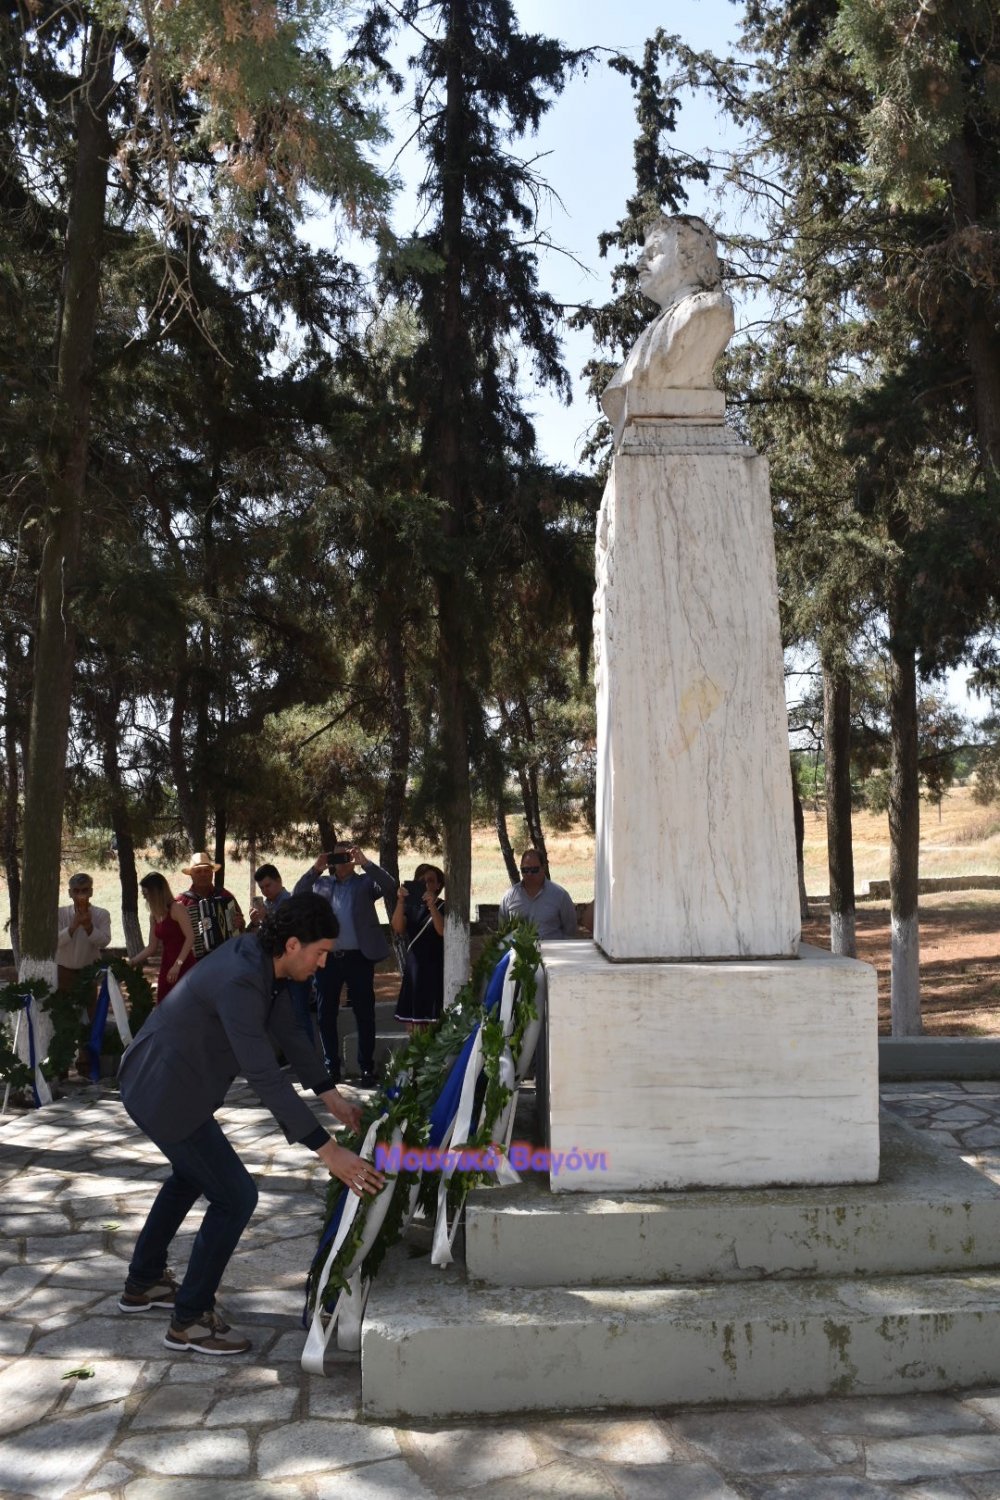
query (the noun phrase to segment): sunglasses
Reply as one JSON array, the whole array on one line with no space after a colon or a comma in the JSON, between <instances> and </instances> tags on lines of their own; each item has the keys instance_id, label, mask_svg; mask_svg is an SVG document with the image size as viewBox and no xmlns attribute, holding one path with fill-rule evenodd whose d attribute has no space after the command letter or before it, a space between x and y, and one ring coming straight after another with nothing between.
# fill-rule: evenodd
<instances>
[{"instance_id":1,"label":"sunglasses","mask_svg":"<svg viewBox=\"0 0 1000 1500\"><path fill-rule=\"evenodd\" d=\"M541 866L521 866L521 874L534 874L541 873Z\"/></svg>"}]
</instances>

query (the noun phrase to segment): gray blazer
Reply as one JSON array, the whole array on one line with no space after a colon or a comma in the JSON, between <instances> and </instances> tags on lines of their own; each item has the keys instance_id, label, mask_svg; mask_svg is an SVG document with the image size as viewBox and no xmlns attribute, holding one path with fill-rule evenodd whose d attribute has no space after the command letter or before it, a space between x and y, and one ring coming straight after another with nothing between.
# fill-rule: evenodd
<instances>
[{"instance_id":1,"label":"gray blazer","mask_svg":"<svg viewBox=\"0 0 1000 1500\"><path fill-rule=\"evenodd\" d=\"M395 901L398 883L390 874L369 860L363 867L364 873L355 872L347 882L351 891L352 913L360 951L366 959L376 964L387 957L391 950L375 906L380 896L389 896ZM296 882L294 895L312 892L329 900L337 878L331 875L315 875L312 869Z\"/></svg>"},{"instance_id":2,"label":"gray blazer","mask_svg":"<svg viewBox=\"0 0 1000 1500\"><path fill-rule=\"evenodd\" d=\"M154 1010L122 1057L119 1073L122 1102L135 1123L155 1142L169 1144L184 1139L214 1115L234 1078L242 1074L277 1121L289 1142L301 1142L320 1131L316 1118L278 1065L274 1046L281 1048L302 1084L318 1093L335 1086L297 1023L287 987L274 979L272 956L263 951L255 934L244 934L212 951L186 974Z\"/></svg>"}]
</instances>

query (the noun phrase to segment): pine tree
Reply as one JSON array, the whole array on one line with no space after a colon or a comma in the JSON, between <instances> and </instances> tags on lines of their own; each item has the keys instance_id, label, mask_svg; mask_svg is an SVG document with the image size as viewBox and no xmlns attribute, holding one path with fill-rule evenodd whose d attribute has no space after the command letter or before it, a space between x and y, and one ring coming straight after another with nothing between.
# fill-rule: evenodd
<instances>
[{"instance_id":1,"label":"pine tree","mask_svg":"<svg viewBox=\"0 0 1000 1500\"><path fill-rule=\"evenodd\" d=\"M802 586L787 602L794 614L812 613L811 632L835 681L850 653L852 634L865 610L875 610L887 625L887 650L893 666L894 744L892 775L894 1030L919 1030L916 887L919 832L916 694L917 671L932 672L960 655L987 610L996 580L981 563L997 523L987 500L988 469L968 466L971 366L959 344L922 304L929 290L921 246L935 239L932 210L913 211L888 195L878 168L877 127L894 82L884 54L881 70L861 66L848 16L891 14L897 30L909 5L849 5L817 0L792 6L755 0L746 9L743 59L722 62L677 50L690 78L703 80L750 133L749 146L732 164L731 177L757 206L765 230L728 241L730 258L768 289L776 308L771 326L735 360L730 389L741 388L747 429L774 459L776 518L786 583L798 572ZM844 840L846 780L839 777L838 828L831 828L831 860ZM795 470L813 475L803 488ZM841 888L842 920L850 919Z\"/></svg>"},{"instance_id":2,"label":"pine tree","mask_svg":"<svg viewBox=\"0 0 1000 1500\"><path fill-rule=\"evenodd\" d=\"M44 399L36 413L37 448L30 462L40 539L29 746L25 774L25 849L21 922L22 972L52 976L66 758L75 649L75 598L87 497L95 350L107 233L142 221L151 240L165 240L163 298L175 316L195 311L182 252L196 226L215 218L217 250L232 253L235 228L247 203L267 192L291 202L307 183L368 208L379 199L380 185L364 162L358 144L372 136L375 122L357 103L355 75L336 71L320 46L321 19L305 7L280 10L266 2L241 17L198 4L177 7L54 5L6 8L0 37L6 80L0 124L3 193L28 233L47 234L60 298L47 314L53 344L42 360ZM10 485L20 504L28 496Z\"/></svg>"},{"instance_id":3,"label":"pine tree","mask_svg":"<svg viewBox=\"0 0 1000 1500\"><path fill-rule=\"evenodd\" d=\"M575 58L557 42L518 31L511 0L405 0L394 12L420 41L413 80L416 139L426 162L423 190L428 227L390 250L382 261L385 287L412 309L421 336L405 367L406 387L421 430L422 489L437 512L438 546L430 568L437 608L436 694L438 763L436 777L448 887L445 991L447 999L467 978L471 856L470 731L478 715L477 696L488 682L492 612L506 606L502 582L518 546L519 505L531 499L535 438L518 389L518 364L531 363L537 380L567 391L557 337L558 306L540 289L533 237L541 185L516 143L535 128ZM396 17L387 6L374 5L358 36L358 52L389 71L384 51Z\"/></svg>"}]
</instances>

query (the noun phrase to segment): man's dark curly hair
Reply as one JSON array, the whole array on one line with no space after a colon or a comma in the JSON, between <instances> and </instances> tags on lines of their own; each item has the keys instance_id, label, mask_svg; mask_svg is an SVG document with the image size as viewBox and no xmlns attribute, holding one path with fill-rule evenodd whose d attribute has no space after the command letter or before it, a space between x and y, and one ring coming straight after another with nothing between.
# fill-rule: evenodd
<instances>
[{"instance_id":1,"label":"man's dark curly hair","mask_svg":"<svg viewBox=\"0 0 1000 1500\"><path fill-rule=\"evenodd\" d=\"M309 893L291 897L280 904L263 918L259 926L259 939L264 950L274 956L280 956L285 950L289 938L296 937L302 945L306 945L325 939L335 939L339 931L339 924L328 901L320 896Z\"/></svg>"}]
</instances>

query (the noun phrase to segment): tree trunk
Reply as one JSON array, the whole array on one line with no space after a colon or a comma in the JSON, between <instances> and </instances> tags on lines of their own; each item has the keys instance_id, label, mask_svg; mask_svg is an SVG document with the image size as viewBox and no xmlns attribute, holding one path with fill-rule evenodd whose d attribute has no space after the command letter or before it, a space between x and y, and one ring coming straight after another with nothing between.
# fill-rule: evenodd
<instances>
[{"instance_id":1,"label":"tree trunk","mask_svg":"<svg viewBox=\"0 0 1000 1500\"><path fill-rule=\"evenodd\" d=\"M72 594L77 566L86 481L91 399L93 343L97 319L110 144L108 113L112 96L114 47L104 28L94 25L85 48L80 89L76 96L77 139L64 254L63 296L58 334L49 508L38 576L28 759L25 778L24 865L20 908L21 978L40 977L54 985L66 761L75 653Z\"/></svg>"},{"instance_id":2,"label":"tree trunk","mask_svg":"<svg viewBox=\"0 0 1000 1500\"><path fill-rule=\"evenodd\" d=\"M390 746L390 767L385 790L379 847L379 865L399 880L399 833L405 801L410 751L410 721L406 693L406 665L402 641L395 629L390 628L385 644L387 655L389 680L388 711Z\"/></svg>"},{"instance_id":3,"label":"tree trunk","mask_svg":"<svg viewBox=\"0 0 1000 1500\"><path fill-rule=\"evenodd\" d=\"M226 842L228 830L228 809L225 794L221 794L216 804L214 816L214 861L219 867L215 876L215 889L220 890L225 886L226 866Z\"/></svg>"},{"instance_id":4,"label":"tree trunk","mask_svg":"<svg viewBox=\"0 0 1000 1500\"><path fill-rule=\"evenodd\" d=\"M127 955L131 957L145 946L145 938L142 930L138 906L138 877L135 859L135 849L130 822L125 805L116 801L112 806L111 813L112 826L116 840L118 868L121 891L121 915Z\"/></svg>"},{"instance_id":5,"label":"tree trunk","mask_svg":"<svg viewBox=\"0 0 1000 1500\"><path fill-rule=\"evenodd\" d=\"M914 648L897 634L898 623L904 616L904 585L895 585L890 616L890 768L889 801L891 921L891 1007L893 1036L920 1036L922 1029L920 1006L918 904L919 848L919 798L917 692Z\"/></svg>"},{"instance_id":6,"label":"tree trunk","mask_svg":"<svg viewBox=\"0 0 1000 1500\"><path fill-rule=\"evenodd\" d=\"M127 954L131 957L145 946L139 915L139 894L133 835L125 790L122 781L118 749L119 735L118 726L121 704L121 694L111 676L111 689L106 697L100 695L95 702L95 717L101 742L103 772L108 784L110 821L115 838L121 893L121 914Z\"/></svg>"},{"instance_id":7,"label":"tree trunk","mask_svg":"<svg viewBox=\"0 0 1000 1500\"><path fill-rule=\"evenodd\" d=\"M317 816L317 823L322 852L331 852L338 841L338 835L334 826L326 816L322 813Z\"/></svg>"},{"instance_id":8,"label":"tree trunk","mask_svg":"<svg viewBox=\"0 0 1000 1500\"><path fill-rule=\"evenodd\" d=\"M527 826L532 845L540 855L544 871L548 873L547 853L541 817L538 786L537 762L533 755L518 773ZM518 700L516 711L516 720L520 727L525 747L535 748L535 738L530 708L523 697Z\"/></svg>"},{"instance_id":9,"label":"tree trunk","mask_svg":"<svg viewBox=\"0 0 1000 1500\"><path fill-rule=\"evenodd\" d=\"M462 660L456 655L455 646L460 639L461 620L450 618L462 614L450 585L439 593L439 718L445 778L442 812L443 849L447 881L445 936L444 1005L449 1006L470 975L471 840L471 793Z\"/></svg>"},{"instance_id":10,"label":"tree trunk","mask_svg":"<svg viewBox=\"0 0 1000 1500\"><path fill-rule=\"evenodd\" d=\"M385 789L379 846L379 864L399 882L399 833L405 801L409 764L411 729L406 690L406 663L402 640L391 624L385 643L387 656L389 680L388 707L390 747L390 768ZM400 975L404 972L407 946L405 936L393 933L390 925L390 935L394 956ZM384 903L390 922L395 904L394 898L386 895Z\"/></svg>"},{"instance_id":11,"label":"tree trunk","mask_svg":"<svg viewBox=\"0 0 1000 1500\"><path fill-rule=\"evenodd\" d=\"M832 953L853 958L857 957L855 888L852 833L852 805L850 772L851 716L851 684L846 669L831 662L824 662L824 732L827 834L830 902L830 932Z\"/></svg>"},{"instance_id":12,"label":"tree trunk","mask_svg":"<svg viewBox=\"0 0 1000 1500\"><path fill-rule=\"evenodd\" d=\"M177 796L181 819L192 853L207 849L207 813L204 798L195 798L187 756L184 728L188 708L191 673L186 662L175 679L168 733L171 773ZM181 649L186 651L186 644L182 640Z\"/></svg>"},{"instance_id":13,"label":"tree trunk","mask_svg":"<svg viewBox=\"0 0 1000 1500\"><path fill-rule=\"evenodd\" d=\"M503 802L502 788L497 797L495 803L494 823L507 874L511 884L517 884L520 878L518 863L511 844Z\"/></svg>"},{"instance_id":14,"label":"tree trunk","mask_svg":"<svg viewBox=\"0 0 1000 1500\"><path fill-rule=\"evenodd\" d=\"M467 501L463 481L463 373L469 366L467 338L462 302L463 266L462 230L466 184L465 87L462 40L468 40L467 0L452 0L443 45L446 54L445 115L441 168L442 294L439 353L440 373L439 420L429 449L437 494L442 503L442 526L446 541L453 544L464 535ZM444 1003L448 1007L468 977L470 966L471 838L471 795L464 673L466 623L454 574L445 570L437 578L439 727L444 779L442 815L443 850L449 888L445 922Z\"/></svg>"},{"instance_id":15,"label":"tree trunk","mask_svg":"<svg viewBox=\"0 0 1000 1500\"><path fill-rule=\"evenodd\" d=\"M796 780L795 773L793 768L791 780L793 799L793 813L800 912L800 920L807 921L810 915L804 870L804 856L805 826L804 811Z\"/></svg>"},{"instance_id":16,"label":"tree trunk","mask_svg":"<svg viewBox=\"0 0 1000 1500\"><path fill-rule=\"evenodd\" d=\"M6 697L3 729L4 757L3 819L0 834L4 871L7 885L9 905L9 932L15 968L20 964L20 942L19 937L20 863L18 855L19 799L19 765L18 738L15 706L20 674L18 670L23 661L18 641L13 632L7 632L4 641L4 652L6 664Z\"/></svg>"}]
</instances>

